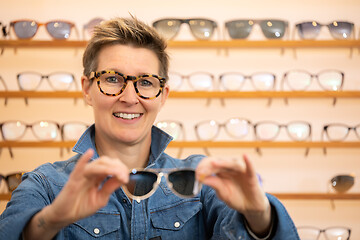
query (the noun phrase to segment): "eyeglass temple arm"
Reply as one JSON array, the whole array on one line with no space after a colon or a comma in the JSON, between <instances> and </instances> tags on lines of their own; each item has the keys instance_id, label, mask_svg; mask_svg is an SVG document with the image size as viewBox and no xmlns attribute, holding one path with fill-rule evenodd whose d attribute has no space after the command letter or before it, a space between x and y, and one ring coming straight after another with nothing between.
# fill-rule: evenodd
<instances>
[{"instance_id":1,"label":"eyeglass temple arm","mask_svg":"<svg viewBox=\"0 0 360 240\"><path fill-rule=\"evenodd\" d=\"M284 91L284 89L285 79L287 74L285 73L284 72L281 82L280 87L280 91ZM284 97L284 101L285 105L288 105L288 98L286 97Z\"/></svg>"},{"instance_id":2,"label":"eyeglass temple arm","mask_svg":"<svg viewBox=\"0 0 360 240\"><path fill-rule=\"evenodd\" d=\"M324 126L321 134L321 142L325 141L324 140L324 135L326 130ZM323 154L326 155L327 155L327 150L325 146L323 149Z\"/></svg>"},{"instance_id":3,"label":"eyeglass temple arm","mask_svg":"<svg viewBox=\"0 0 360 240\"><path fill-rule=\"evenodd\" d=\"M2 77L0 75L0 81L3 83L5 91L9 91L8 90L6 83ZM7 96L5 99L4 105L7 106L8 100Z\"/></svg>"},{"instance_id":4,"label":"eyeglass temple arm","mask_svg":"<svg viewBox=\"0 0 360 240\"><path fill-rule=\"evenodd\" d=\"M292 33L291 40L295 40L296 32L297 28L295 24L295 28L294 26ZM297 59L297 52L295 46L293 49L293 53L294 59Z\"/></svg>"}]
</instances>

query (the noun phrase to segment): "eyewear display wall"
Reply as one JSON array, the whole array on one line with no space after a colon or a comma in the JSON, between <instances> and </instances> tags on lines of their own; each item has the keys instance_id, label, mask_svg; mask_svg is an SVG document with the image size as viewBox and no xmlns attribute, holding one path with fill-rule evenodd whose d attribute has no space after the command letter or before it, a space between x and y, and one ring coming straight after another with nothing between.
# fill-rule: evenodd
<instances>
[{"instance_id":1,"label":"eyewear display wall","mask_svg":"<svg viewBox=\"0 0 360 240\"><path fill-rule=\"evenodd\" d=\"M324 229L316 228L318 227L306 226L299 226L301 227L297 227L298 233L299 235L301 240L318 240L321 234L324 234L326 240L348 240L350 239L351 231L349 228L345 227L329 227Z\"/></svg>"}]
</instances>

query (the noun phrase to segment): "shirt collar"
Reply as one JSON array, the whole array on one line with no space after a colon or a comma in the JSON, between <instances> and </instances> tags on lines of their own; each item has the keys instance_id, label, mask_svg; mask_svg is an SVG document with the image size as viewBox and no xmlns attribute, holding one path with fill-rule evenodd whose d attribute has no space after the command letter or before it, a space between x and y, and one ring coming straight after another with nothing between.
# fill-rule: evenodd
<instances>
[{"instance_id":1,"label":"shirt collar","mask_svg":"<svg viewBox=\"0 0 360 240\"><path fill-rule=\"evenodd\" d=\"M165 150L167 146L173 138L168 134L155 126L152 126L151 135L152 140L151 141L151 152L149 158L149 164L155 162ZM81 154L83 154L90 148L94 150L94 154L91 160L95 160L99 157L98 153L96 149L95 138L95 124L93 124L84 132L75 145L71 151Z\"/></svg>"}]
</instances>

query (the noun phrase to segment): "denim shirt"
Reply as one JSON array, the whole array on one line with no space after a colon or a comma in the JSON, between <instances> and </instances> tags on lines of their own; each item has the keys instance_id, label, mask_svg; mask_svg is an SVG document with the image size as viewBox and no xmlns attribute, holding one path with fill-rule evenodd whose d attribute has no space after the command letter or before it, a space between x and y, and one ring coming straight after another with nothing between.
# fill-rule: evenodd
<instances>
[{"instance_id":1,"label":"denim shirt","mask_svg":"<svg viewBox=\"0 0 360 240\"><path fill-rule=\"evenodd\" d=\"M101 240L110 239L151 239L155 240L164 239L178 240L223 239L254 239L246 229L243 215L228 207L225 203L218 199L215 192L212 188L204 186L198 196L188 199L178 198L169 188L164 177L156 191L149 199L130 202L121 188L115 191L110 197L108 204L93 215L69 225L58 232L54 239L97 239ZM92 161L99 157L96 151L94 139L95 129L94 125L86 130L72 150L78 154L66 161L44 164L34 170L23 175L22 182L12 194L12 197L0 218L0 238L5 240L20 239L24 227L35 214L47 205L51 204L64 186L78 159L87 149L92 148L95 152ZM147 168L177 168L188 167L195 168L204 156L200 155L192 155L183 160L176 159L163 152L172 138L168 134L153 126L151 151ZM266 194L277 217L274 232L272 239L287 240L299 239L295 226L283 205L272 195Z\"/></svg>"}]
</instances>

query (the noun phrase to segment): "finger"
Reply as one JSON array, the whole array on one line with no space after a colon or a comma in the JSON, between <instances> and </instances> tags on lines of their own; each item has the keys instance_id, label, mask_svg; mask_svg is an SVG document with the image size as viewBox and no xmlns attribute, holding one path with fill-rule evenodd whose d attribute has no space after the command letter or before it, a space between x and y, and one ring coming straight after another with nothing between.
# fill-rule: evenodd
<instances>
[{"instance_id":1,"label":"finger","mask_svg":"<svg viewBox=\"0 0 360 240\"><path fill-rule=\"evenodd\" d=\"M86 166L85 167L84 172L84 176L89 179L103 178L109 176L117 178L119 181L126 182L128 181L129 173L129 171L126 166L116 160L111 160L103 159L102 161L98 160L91 163Z\"/></svg>"},{"instance_id":2,"label":"finger","mask_svg":"<svg viewBox=\"0 0 360 240\"><path fill-rule=\"evenodd\" d=\"M128 182L120 181L119 179L115 178L111 178L105 182L100 191L100 193L104 196L108 196L112 194L115 190L119 188L123 185L127 183Z\"/></svg>"},{"instance_id":3,"label":"finger","mask_svg":"<svg viewBox=\"0 0 360 240\"><path fill-rule=\"evenodd\" d=\"M246 167L246 170L250 177L251 176L255 176L256 174L255 168L254 167L252 163L246 155L243 155L243 159Z\"/></svg>"},{"instance_id":4,"label":"finger","mask_svg":"<svg viewBox=\"0 0 360 240\"><path fill-rule=\"evenodd\" d=\"M205 179L207 177L213 175L226 173L224 174L238 174L239 172L244 173L246 170L246 166L243 160L242 160L238 158L208 158L201 161L196 170L198 179L201 181Z\"/></svg>"}]
</instances>

